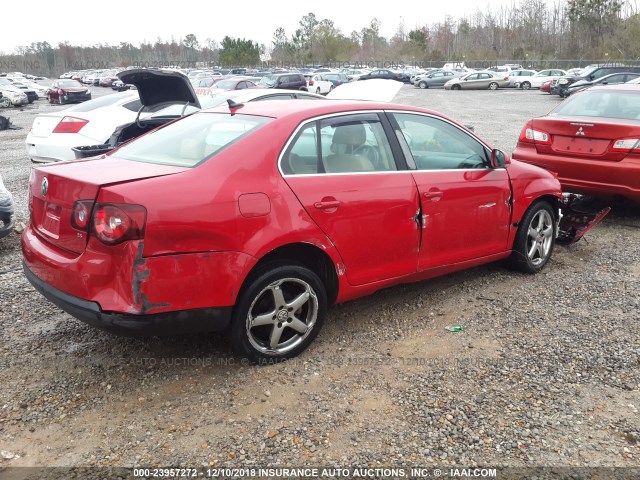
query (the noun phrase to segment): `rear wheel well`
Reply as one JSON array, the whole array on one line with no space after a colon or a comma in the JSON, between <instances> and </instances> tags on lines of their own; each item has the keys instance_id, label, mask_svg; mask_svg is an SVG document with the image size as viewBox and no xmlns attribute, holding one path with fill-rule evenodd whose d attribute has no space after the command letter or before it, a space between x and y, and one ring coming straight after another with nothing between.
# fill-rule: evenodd
<instances>
[{"instance_id":1,"label":"rear wheel well","mask_svg":"<svg viewBox=\"0 0 640 480\"><path fill-rule=\"evenodd\" d=\"M339 284L335 266L329 255L319 248L313 245L305 243L298 243L281 246L273 250L261 258L258 262L252 269L243 283L241 293L252 280L266 271L278 266L287 265L300 265L305 267L314 272L320 278L324 285L326 290L328 304L330 305L334 303L337 297Z\"/></svg>"}]
</instances>

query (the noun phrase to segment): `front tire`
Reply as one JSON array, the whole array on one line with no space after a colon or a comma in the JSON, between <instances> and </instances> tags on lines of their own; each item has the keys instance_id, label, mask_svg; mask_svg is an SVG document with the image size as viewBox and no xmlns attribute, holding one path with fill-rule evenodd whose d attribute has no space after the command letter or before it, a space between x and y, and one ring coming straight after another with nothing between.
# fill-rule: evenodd
<instances>
[{"instance_id":1,"label":"front tire","mask_svg":"<svg viewBox=\"0 0 640 480\"><path fill-rule=\"evenodd\" d=\"M510 263L513 268L526 273L536 273L542 270L552 256L555 243L557 226L555 220L555 215L551 206L546 201L539 201L532 205L521 220L514 242Z\"/></svg>"},{"instance_id":2,"label":"front tire","mask_svg":"<svg viewBox=\"0 0 640 480\"><path fill-rule=\"evenodd\" d=\"M422 89L426 89L428 88L428 84L425 82L419 82L418 86Z\"/></svg>"},{"instance_id":3,"label":"front tire","mask_svg":"<svg viewBox=\"0 0 640 480\"><path fill-rule=\"evenodd\" d=\"M531 84L528 82L523 82L521 86L522 89L525 90L529 90L531 88Z\"/></svg>"},{"instance_id":4,"label":"front tire","mask_svg":"<svg viewBox=\"0 0 640 480\"><path fill-rule=\"evenodd\" d=\"M233 347L241 355L259 364L274 363L297 356L315 339L325 320L327 307L327 297L324 285L317 275L307 268L296 265L282 265L268 270L254 277L240 295L235 309L230 331Z\"/></svg>"},{"instance_id":5,"label":"front tire","mask_svg":"<svg viewBox=\"0 0 640 480\"><path fill-rule=\"evenodd\" d=\"M461 90L461 86L457 84L456 84L451 87L452 90Z\"/></svg>"}]
</instances>

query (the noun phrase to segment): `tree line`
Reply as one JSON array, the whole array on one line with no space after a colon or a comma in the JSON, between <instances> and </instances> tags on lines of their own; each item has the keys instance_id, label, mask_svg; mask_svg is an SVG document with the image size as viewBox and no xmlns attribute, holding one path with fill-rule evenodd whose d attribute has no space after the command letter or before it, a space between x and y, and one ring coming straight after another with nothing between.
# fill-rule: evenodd
<instances>
[{"instance_id":1,"label":"tree line","mask_svg":"<svg viewBox=\"0 0 640 480\"><path fill-rule=\"evenodd\" d=\"M185 68L216 65L225 66L362 64L367 65L392 64L423 65L445 61L486 62L500 63L507 61L537 66L560 59L638 62L640 58L640 15L636 0L558 0L550 4L542 0L522 0L512 5L473 13L457 19L448 16L439 22L416 24L408 29L402 20L391 39L380 35L382 20L374 18L358 31L344 33L332 19L321 19L311 12L301 18L295 31L287 33L283 27L276 28L270 44L260 44L252 39L225 37L219 42L208 37L202 44L192 33L181 39L158 40L135 45L125 42L115 45L99 44L91 46L70 45L67 41L53 46L45 41L17 48L13 54L0 55L0 71L22 71L52 75L71 70L122 67L135 65L145 67L175 66Z\"/></svg>"}]
</instances>

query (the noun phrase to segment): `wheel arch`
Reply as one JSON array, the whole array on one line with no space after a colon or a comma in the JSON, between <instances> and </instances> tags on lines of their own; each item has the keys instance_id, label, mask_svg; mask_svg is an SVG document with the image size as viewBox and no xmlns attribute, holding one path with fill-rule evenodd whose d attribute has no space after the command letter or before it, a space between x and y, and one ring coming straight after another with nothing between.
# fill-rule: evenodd
<instances>
[{"instance_id":1,"label":"wheel arch","mask_svg":"<svg viewBox=\"0 0 640 480\"><path fill-rule=\"evenodd\" d=\"M266 254L254 265L245 278L242 284L239 292L242 292L251 282L254 279L275 265L292 264L304 266L315 273L320 279L325 287L327 297L327 301L329 305L333 304L338 296L339 286L339 281L335 263L328 253L319 247L310 243L299 242L282 245L270 251Z\"/></svg>"}]
</instances>

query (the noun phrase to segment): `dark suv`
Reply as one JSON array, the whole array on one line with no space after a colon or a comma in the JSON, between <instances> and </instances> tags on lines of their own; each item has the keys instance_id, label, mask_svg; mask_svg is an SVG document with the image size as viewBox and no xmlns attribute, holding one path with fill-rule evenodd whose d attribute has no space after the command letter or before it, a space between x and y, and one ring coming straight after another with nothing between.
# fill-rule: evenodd
<instances>
[{"instance_id":1,"label":"dark suv","mask_svg":"<svg viewBox=\"0 0 640 480\"><path fill-rule=\"evenodd\" d=\"M591 66L584 69L575 76L559 78L556 88L556 91L550 93L557 93L559 96L564 97L568 96L567 88L572 84L578 81L584 80L591 81L595 80L609 74L625 72L634 73L640 73L640 66L604 65L606 66Z\"/></svg>"},{"instance_id":2,"label":"dark suv","mask_svg":"<svg viewBox=\"0 0 640 480\"><path fill-rule=\"evenodd\" d=\"M267 88L273 88L295 90L300 90L307 91L307 82L304 76L299 73L279 73L277 74L272 74L262 77L259 83L259 86Z\"/></svg>"}]
</instances>

